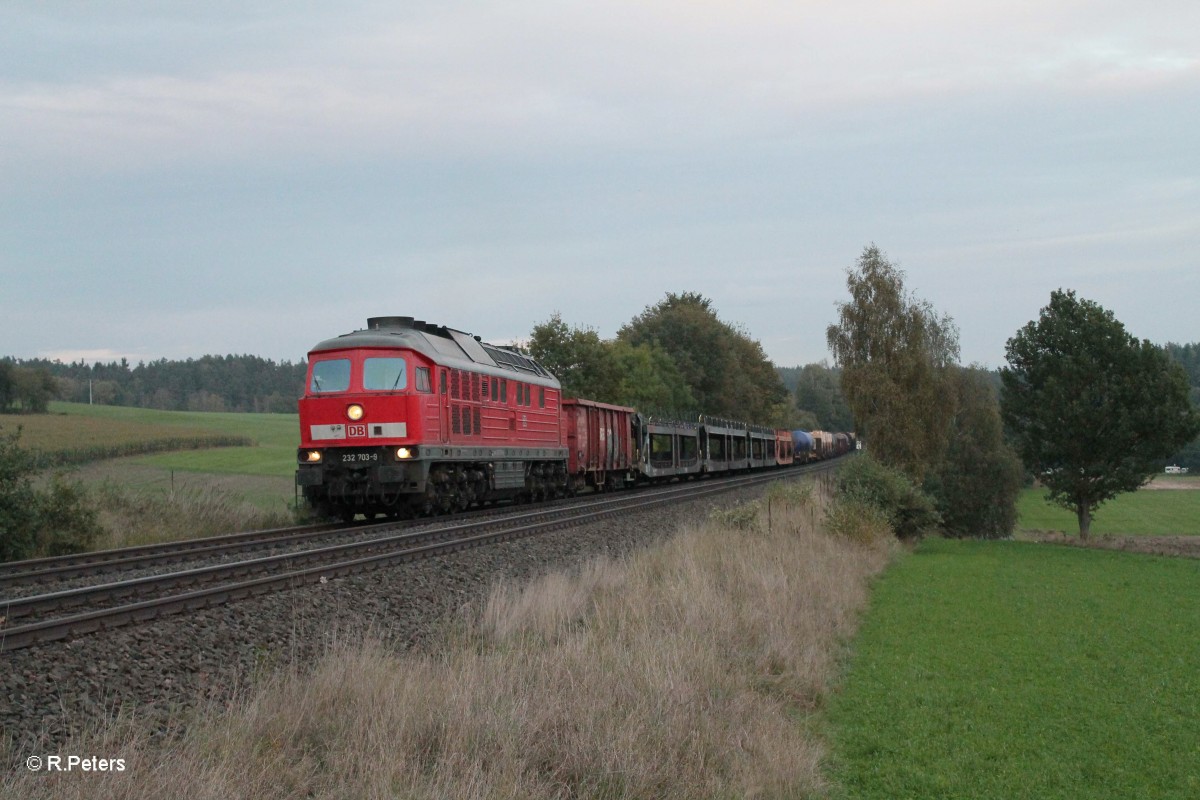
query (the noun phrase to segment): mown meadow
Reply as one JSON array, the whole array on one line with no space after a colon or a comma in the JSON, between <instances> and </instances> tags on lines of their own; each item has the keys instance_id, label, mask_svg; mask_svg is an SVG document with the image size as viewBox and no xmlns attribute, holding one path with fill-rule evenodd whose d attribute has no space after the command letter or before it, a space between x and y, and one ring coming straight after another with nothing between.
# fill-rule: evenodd
<instances>
[{"instance_id":1,"label":"mown meadow","mask_svg":"<svg viewBox=\"0 0 1200 800\"><path fill-rule=\"evenodd\" d=\"M929 539L891 568L874 586L871 608L855 642L847 676L829 717L835 745L835 778L846 798L1137 798L1200 797L1200 644L1194 629L1200 617L1200 561L1025 542L988 542Z\"/></svg>"},{"instance_id":2,"label":"mown meadow","mask_svg":"<svg viewBox=\"0 0 1200 800\"><path fill-rule=\"evenodd\" d=\"M1135 492L1120 495L1104 504L1095 513L1090 530L1096 535L1200 535L1200 476L1161 476L1155 478L1152 484ZM1019 528L1036 531L1060 531L1075 535L1078 531L1078 524L1073 512L1046 502L1045 489L1029 488L1022 491L1018 499Z\"/></svg>"}]
</instances>

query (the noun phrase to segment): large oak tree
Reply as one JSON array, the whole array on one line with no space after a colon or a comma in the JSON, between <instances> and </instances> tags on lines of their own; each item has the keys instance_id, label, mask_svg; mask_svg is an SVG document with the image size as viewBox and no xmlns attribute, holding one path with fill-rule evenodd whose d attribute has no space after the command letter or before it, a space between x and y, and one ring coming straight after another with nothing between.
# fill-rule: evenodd
<instances>
[{"instance_id":1,"label":"large oak tree","mask_svg":"<svg viewBox=\"0 0 1200 800\"><path fill-rule=\"evenodd\" d=\"M1049 305L1041 310L1039 319L1024 326L1006 344L1008 367L1002 370L1002 415L1013 444L1025 464L1049 490L1050 500L1076 512L1081 538L1087 539L1094 510L1111 497L1139 488L1160 466L1160 462L1198 434L1200 418L1190 401L1185 373L1162 349L1130 335L1113 314L1092 301L1077 298L1073 291L1053 291Z\"/></svg>"}]
</instances>

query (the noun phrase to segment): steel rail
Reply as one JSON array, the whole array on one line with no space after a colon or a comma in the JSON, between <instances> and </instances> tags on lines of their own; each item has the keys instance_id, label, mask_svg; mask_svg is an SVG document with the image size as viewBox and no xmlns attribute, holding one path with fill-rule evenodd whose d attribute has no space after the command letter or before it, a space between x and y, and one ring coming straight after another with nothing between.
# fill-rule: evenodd
<instances>
[{"instance_id":1,"label":"steel rail","mask_svg":"<svg viewBox=\"0 0 1200 800\"><path fill-rule=\"evenodd\" d=\"M125 569L131 569L213 556L228 555L273 547L290 546L312 539L333 535L353 536L378 531L432 524L493 513L506 507L490 506L441 516L373 521L351 524L340 522L259 530L67 555L0 563L0 591L13 587L49 580L58 580ZM716 478L723 480L738 477L721 475Z\"/></svg>"},{"instance_id":2,"label":"steel rail","mask_svg":"<svg viewBox=\"0 0 1200 800\"><path fill-rule=\"evenodd\" d=\"M95 576L101 573L259 550L271 547L292 546L309 540L333 535L352 536L379 531L419 526L495 513L505 507L490 506L429 518L392 519L349 524L340 522L260 530L59 556L0 563L0 591L37 582L62 580L85 575ZM740 476L718 475L717 480L735 479Z\"/></svg>"},{"instance_id":3,"label":"steel rail","mask_svg":"<svg viewBox=\"0 0 1200 800\"><path fill-rule=\"evenodd\" d=\"M706 496L745 486L780 479L780 472L766 475L759 474L696 488L691 484L692 491L663 493L654 497L618 498L597 506L609 506L580 511L577 507L526 514L516 518L521 524L498 531L471 534L464 537L330 563L323 563L297 570L202 588L180 594L140 601L22 625L0 630L0 653L36 644L118 627L187 610L194 610L268 592L378 568L585 524L628 512ZM513 517L504 520L455 526L464 530L514 522ZM372 541L399 544L414 533ZM330 550L348 554L349 548L339 547L304 552L300 555ZM816 471L810 469L782 475L795 478ZM454 532L454 527L415 534L420 535ZM278 562L295 559L297 553L284 557L268 557ZM531 518L551 517L541 521Z\"/></svg>"},{"instance_id":4,"label":"steel rail","mask_svg":"<svg viewBox=\"0 0 1200 800\"><path fill-rule=\"evenodd\" d=\"M415 543L464 534L519 522L568 516L579 509L579 505L535 509L516 515L413 532L402 533L228 563L213 564L184 570L68 589L36 595L0 600L0 615L8 621L91 603L122 599L132 595L215 582L268 571L272 569L322 561L352 553L363 552L402 543ZM618 495L591 501L586 507L596 508L633 506L645 495ZM667 498L690 495L694 490L685 484L672 486L660 493ZM712 485L731 488L754 481L758 476L737 476ZM384 523L373 527L387 529L395 526Z\"/></svg>"},{"instance_id":5,"label":"steel rail","mask_svg":"<svg viewBox=\"0 0 1200 800\"><path fill-rule=\"evenodd\" d=\"M255 546L269 546L275 542L292 537L322 535L363 526L348 526L344 523L323 523L314 525L267 529L168 542L119 548L67 555L0 563L0 588L52 577L69 577L115 566L135 566L161 563L174 559L192 557L197 554L223 547L248 549Z\"/></svg>"}]
</instances>

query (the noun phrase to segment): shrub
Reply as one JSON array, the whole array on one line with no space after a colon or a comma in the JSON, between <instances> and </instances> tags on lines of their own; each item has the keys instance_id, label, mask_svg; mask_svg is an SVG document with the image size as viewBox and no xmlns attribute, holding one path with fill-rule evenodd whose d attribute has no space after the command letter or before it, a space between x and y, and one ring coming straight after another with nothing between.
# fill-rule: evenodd
<instances>
[{"instance_id":1,"label":"shrub","mask_svg":"<svg viewBox=\"0 0 1200 800\"><path fill-rule=\"evenodd\" d=\"M85 488L76 481L69 481L61 474L55 474L47 491L39 493L37 506L38 526L35 535L35 551L37 556L55 556L83 552L92 549L97 538L102 535L103 529L98 519L98 514Z\"/></svg>"},{"instance_id":2,"label":"shrub","mask_svg":"<svg viewBox=\"0 0 1200 800\"><path fill-rule=\"evenodd\" d=\"M954 537L1003 538L1010 536L1017 519L1016 501L1025 477L1021 462L1004 439L997 400L985 373L977 369L959 369L951 376L957 395L957 409L951 429L950 441L943 461L927 475L924 489L935 501L943 522L944 534Z\"/></svg>"},{"instance_id":3,"label":"shrub","mask_svg":"<svg viewBox=\"0 0 1200 800\"><path fill-rule=\"evenodd\" d=\"M34 547L34 531L37 519L36 495L29 478L29 462L26 452L16 444L20 434L20 429L11 433L0 432L0 561L18 560L29 556Z\"/></svg>"},{"instance_id":4,"label":"shrub","mask_svg":"<svg viewBox=\"0 0 1200 800\"><path fill-rule=\"evenodd\" d=\"M933 500L919 488L901 471L884 465L866 454L853 459L839 470L837 481L837 492L841 500L851 499L881 511L899 538L913 538L940 524L941 520Z\"/></svg>"},{"instance_id":5,"label":"shrub","mask_svg":"<svg viewBox=\"0 0 1200 800\"><path fill-rule=\"evenodd\" d=\"M709 517L711 521L720 527L738 530L753 530L757 525L759 513L759 505L754 502L745 502L726 508L713 511Z\"/></svg>"},{"instance_id":6,"label":"shrub","mask_svg":"<svg viewBox=\"0 0 1200 800\"><path fill-rule=\"evenodd\" d=\"M61 475L54 476L47 491L34 488L31 477L36 471L35 458L17 444L20 434L19 429L11 433L0 433L0 561L20 560L32 557L58 555L88 550L102 530L86 492L79 484L69 482Z\"/></svg>"},{"instance_id":7,"label":"shrub","mask_svg":"<svg viewBox=\"0 0 1200 800\"><path fill-rule=\"evenodd\" d=\"M833 501L826 512L826 528L831 534L863 544L875 543L893 534L889 519L886 513L876 506L853 495L841 495Z\"/></svg>"}]
</instances>

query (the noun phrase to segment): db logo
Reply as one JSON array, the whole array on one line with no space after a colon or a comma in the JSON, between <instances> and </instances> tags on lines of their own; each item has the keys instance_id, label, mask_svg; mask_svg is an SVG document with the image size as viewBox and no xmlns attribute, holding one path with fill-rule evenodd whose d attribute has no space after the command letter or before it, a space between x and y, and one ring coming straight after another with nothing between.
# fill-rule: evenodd
<instances>
[{"instance_id":1,"label":"db logo","mask_svg":"<svg viewBox=\"0 0 1200 800\"><path fill-rule=\"evenodd\" d=\"M367 434L367 426L364 424L351 424L347 426L347 435L350 437L365 437Z\"/></svg>"}]
</instances>

